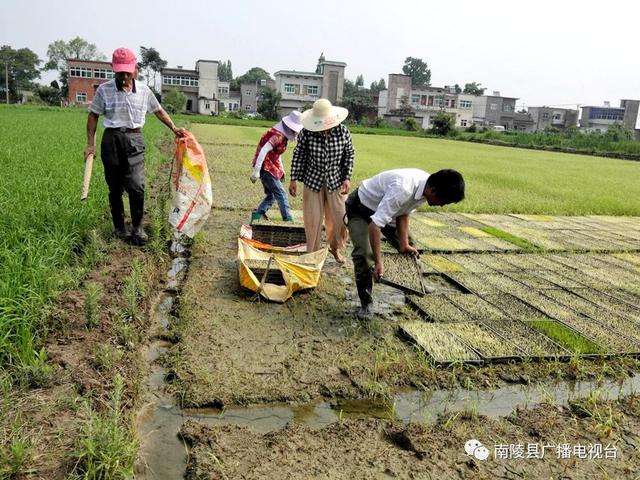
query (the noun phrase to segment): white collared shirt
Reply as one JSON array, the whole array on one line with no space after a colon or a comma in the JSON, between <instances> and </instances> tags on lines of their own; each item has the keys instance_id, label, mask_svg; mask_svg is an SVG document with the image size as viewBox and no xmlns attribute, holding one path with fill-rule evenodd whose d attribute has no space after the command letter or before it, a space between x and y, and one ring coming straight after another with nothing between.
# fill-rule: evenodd
<instances>
[{"instance_id":1,"label":"white collared shirt","mask_svg":"<svg viewBox=\"0 0 640 480\"><path fill-rule=\"evenodd\" d=\"M145 122L145 116L148 112L153 113L159 111L162 107L149 87L140 82L136 82L130 91L122 90L118 91L115 79L100 85L96 91L93 101L88 110L99 115L104 115L104 128L142 128Z\"/></svg>"},{"instance_id":2,"label":"white collared shirt","mask_svg":"<svg viewBox=\"0 0 640 480\"><path fill-rule=\"evenodd\" d=\"M381 228L387 225L395 225L396 217L409 214L425 202L424 191L429 174L423 170L412 168L387 170L373 177L363 181L358 190L359 199L364 206L375 212L370 219Z\"/></svg>"}]
</instances>

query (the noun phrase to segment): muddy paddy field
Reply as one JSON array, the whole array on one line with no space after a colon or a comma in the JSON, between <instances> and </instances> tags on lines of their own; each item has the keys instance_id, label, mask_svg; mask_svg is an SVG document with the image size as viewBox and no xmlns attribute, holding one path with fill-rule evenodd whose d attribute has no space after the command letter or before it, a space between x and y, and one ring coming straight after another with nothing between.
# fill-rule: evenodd
<instances>
[{"instance_id":1,"label":"muddy paddy field","mask_svg":"<svg viewBox=\"0 0 640 480\"><path fill-rule=\"evenodd\" d=\"M328 258L318 288L297 294L284 304L270 303L239 287L236 243L240 227L261 198L260 188L239 189L234 186L246 179L256 133L250 129L215 127L196 125L193 129L206 150L214 183L214 208L208 223L189 249L175 260L171 275L175 283L159 297L152 311L153 334L147 358L152 370L146 385L147 402L137 420L143 451L138 470L144 478L230 479L235 478L485 478L530 479L636 478L640 469L640 362L640 296L640 219L634 217L507 215L420 212L412 218L411 230L420 255L421 282L430 293L418 297L387 285L375 285L376 318L365 325L354 320L357 300L350 261L342 267ZM487 449L488 457L465 451L465 443L475 438ZM299 199L293 199L293 209L300 209Z\"/></svg>"}]
</instances>

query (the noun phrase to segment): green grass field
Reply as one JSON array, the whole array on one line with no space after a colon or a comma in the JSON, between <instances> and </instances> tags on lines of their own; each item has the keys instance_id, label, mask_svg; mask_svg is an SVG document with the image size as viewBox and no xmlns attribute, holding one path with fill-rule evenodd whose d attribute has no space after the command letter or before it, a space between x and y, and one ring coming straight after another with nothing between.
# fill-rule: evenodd
<instances>
[{"instance_id":1,"label":"green grass field","mask_svg":"<svg viewBox=\"0 0 640 480\"><path fill-rule=\"evenodd\" d=\"M3 213L0 217L0 285L0 368L7 365L22 366L27 365L34 360L34 349L38 348L46 329L45 317L47 304L61 292L76 285L90 261L91 241L110 232L111 228L101 161L95 161L90 196L86 202L79 201L83 174L83 153L86 142L86 114L85 110L1 106L0 111L0 169L3 173L0 191L0 207ZM153 140L159 136L165 127L151 117L146 128L148 163L156 164L159 156Z\"/></svg>"},{"instance_id":2,"label":"green grass field","mask_svg":"<svg viewBox=\"0 0 640 480\"><path fill-rule=\"evenodd\" d=\"M354 176L354 184L387 168L416 167L432 172L442 168L454 168L462 172L466 179L467 193L465 201L457 205L446 207L442 211L498 213L558 214L571 215L601 214L612 215L640 215L640 163L634 161L510 148L438 139L353 134L356 153ZM223 147L232 150L227 154L233 158L224 167L225 182L233 175L242 186L252 190L249 181L250 163L256 144L266 128L218 125L194 125L193 129L199 140L214 150L217 144L237 144ZM285 154L285 170L289 171L293 144ZM211 165L214 175L213 182L215 191L217 165ZM250 200L243 207L252 208Z\"/></svg>"}]
</instances>

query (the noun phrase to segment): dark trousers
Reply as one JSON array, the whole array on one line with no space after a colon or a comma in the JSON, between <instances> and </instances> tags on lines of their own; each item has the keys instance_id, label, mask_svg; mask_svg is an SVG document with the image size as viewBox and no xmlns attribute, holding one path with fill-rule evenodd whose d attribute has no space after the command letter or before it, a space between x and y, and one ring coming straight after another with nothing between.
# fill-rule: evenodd
<instances>
[{"instance_id":1,"label":"dark trousers","mask_svg":"<svg viewBox=\"0 0 640 480\"><path fill-rule=\"evenodd\" d=\"M375 212L363 205L358 196L358 188L349 195L345 205L346 209L347 226L353 246L352 257L354 267L356 284L359 298L362 306L366 306L372 302L372 294L373 282L372 269L374 265L374 259L369 234L369 225L371 221L371 217ZM382 234L395 248L399 248L397 231L394 226L388 225L381 229Z\"/></svg>"},{"instance_id":2,"label":"dark trousers","mask_svg":"<svg viewBox=\"0 0 640 480\"><path fill-rule=\"evenodd\" d=\"M101 156L104 167L105 179L109 189L109 200L113 224L115 229L124 229L124 215L123 194L125 190L129 198L132 225L136 227L141 225L144 209L145 178L144 173L144 155L145 147L142 133L130 133L116 129L105 129L101 144Z\"/></svg>"}]
</instances>

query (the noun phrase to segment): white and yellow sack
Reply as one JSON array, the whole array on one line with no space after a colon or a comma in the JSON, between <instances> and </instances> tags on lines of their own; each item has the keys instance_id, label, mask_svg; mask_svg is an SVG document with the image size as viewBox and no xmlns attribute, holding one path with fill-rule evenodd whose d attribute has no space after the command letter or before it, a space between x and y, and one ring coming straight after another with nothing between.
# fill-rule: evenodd
<instances>
[{"instance_id":1,"label":"white and yellow sack","mask_svg":"<svg viewBox=\"0 0 640 480\"><path fill-rule=\"evenodd\" d=\"M312 253L296 254L288 254L264 251L252 246L251 241L239 237L238 246L239 280L242 286L259 294L268 300L283 303L297 291L316 287L319 282L322 269L328 252L327 247ZM272 258L269 269L276 269L280 270L284 279L285 285L279 285L268 283L261 284L262 279L257 277L246 264L245 260L262 260L267 261Z\"/></svg>"},{"instance_id":2,"label":"white and yellow sack","mask_svg":"<svg viewBox=\"0 0 640 480\"><path fill-rule=\"evenodd\" d=\"M173 163L171 184L172 192L172 203L169 215L169 222L177 232L192 238L201 228L208 218L212 204L212 194L211 181L204 152L192 133L182 129L183 137L177 139L175 154Z\"/></svg>"}]
</instances>

